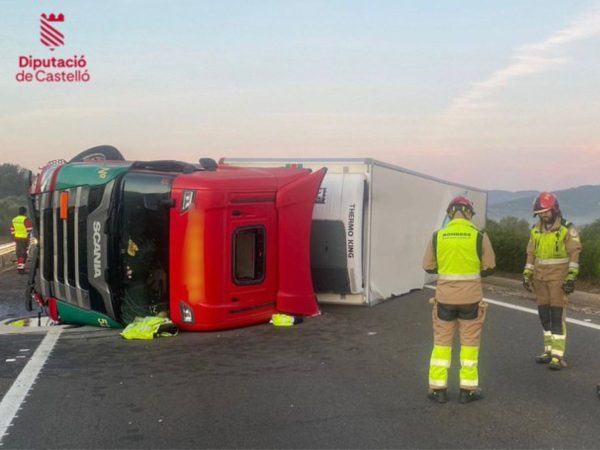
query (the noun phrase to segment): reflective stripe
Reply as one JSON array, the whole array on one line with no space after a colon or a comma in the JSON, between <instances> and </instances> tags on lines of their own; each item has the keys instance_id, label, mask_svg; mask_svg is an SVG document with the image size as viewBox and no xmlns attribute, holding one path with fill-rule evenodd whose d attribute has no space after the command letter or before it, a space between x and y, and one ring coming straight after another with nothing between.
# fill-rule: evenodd
<instances>
[{"instance_id":1,"label":"reflective stripe","mask_svg":"<svg viewBox=\"0 0 600 450\"><path fill-rule=\"evenodd\" d=\"M535 268L534 264L529 264L528 262L525 266L525 269L528 269L533 270Z\"/></svg>"},{"instance_id":2,"label":"reflective stripe","mask_svg":"<svg viewBox=\"0 0 600 450\"><path fill-rule=\"evenodd\" d=\"M477 280L481 278L480 274L459 274L451 275L449 274L445 275L441 274L443 275L438 274L438 280L454 280L452 281L461 280Z\"/></svg>"},{"instance_id":3,"label":"reflective stripe","mask_svg":"<svg viewBox=\"0 0 600 450\"><path fill-rule=\"evenodd\" d=\"M540 259L536 260L536 263L540 265L549 265L560 264L569 263L569 258L558 258L556 259Z\"/></svg>"},{"instance_id":4,"label":"reflective stripe","mask_svg":"<svg viewBox=\"0 0 600 450\"><path fill-rule=\"evenodd\" d=\"M569 262L569 266L567 267L572 268L579 269L579 264L575 262Z\"/></svg>"},{"instance_id":5,"label":"reflective stripe","mask_svg":"<svg viewBox=\"0 0 600 450\"><path fill-rule=\"evenodd\" d=\"M544 331L544 338L543 336L544 344L544 351L549 353L552 347L552 335L551 331Z\"/></svg>"},{"instance_id":6,"label":"reflective stripe","mask_svg":"<svg viewBox=\"0 0 600 450\"><path fill-rule=\"evenodd\" d=\"M476 360L465 359L461 360L461 366L466 367L477 367L478 363L478 361Z\"/></svg>"},{"instance_id":7,"label":"reflective stripe","mask_svg":"<svg viewBox=\"0 0 600 450\"><path fill-rule=\"evenodd\" d=\"M478 363L479 347L475 346L471 346L461 345L460 358L461 363L460 376L460 381L461 387L477 387L478 383Z\"/></svg>"},{"instance_id":8,"label":"reflective stripe","mask_svg":"<svg viewBox=\"0 0 600 450\"><path fill-rule=\"evenodd\" d=\"M448 375L448 367L450 367L452 350L451 346L434 345L430 360L429 374L430 386L433 388L441 388L446 387Z\"/></svg>"},{"instance_id":9,"label":"reflective stripe","mask_svg":"<svg viewBox=\"0 0 600 450\"><path fill-rule=\"evenodd\" d=\"M551 355L561 358L564 356L566 344L566 335L552 334L552 344Z\"/></svg>"},{"instance_id":10,"label":"reflective stripe","mask_svg":"<svg viewBox=\"0 0 600 450\"><path fill-rule=\"evenodd\" d=\"M451 362L450 360L438 359L432 358L430 361L430 365L433 366L440 367L444 367L449 368L451 364Z\"/></svg>"}]
</instances>

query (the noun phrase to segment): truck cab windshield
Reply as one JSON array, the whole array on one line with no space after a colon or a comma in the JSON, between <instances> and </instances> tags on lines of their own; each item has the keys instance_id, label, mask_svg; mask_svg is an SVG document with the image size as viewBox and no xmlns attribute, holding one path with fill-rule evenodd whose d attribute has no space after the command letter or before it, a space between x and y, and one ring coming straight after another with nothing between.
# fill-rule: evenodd
<instances>
[{"instance_id":1,"label":"truck cab windshield","mask_svg":"<svg viewBox=\"0 0 600 450\"><path fill-rule=\"evenodd\" d=\"M171 188L173 176L142 171L132 171L124 175L121 184L119 205L117 215L117 224L118 236L116 240L118 259L117 280L121 322L130 323L137 317L156 315L162 312L168 313L169 303L168 277L169 269L169 209Z\"/></svg>"}]
</instances>

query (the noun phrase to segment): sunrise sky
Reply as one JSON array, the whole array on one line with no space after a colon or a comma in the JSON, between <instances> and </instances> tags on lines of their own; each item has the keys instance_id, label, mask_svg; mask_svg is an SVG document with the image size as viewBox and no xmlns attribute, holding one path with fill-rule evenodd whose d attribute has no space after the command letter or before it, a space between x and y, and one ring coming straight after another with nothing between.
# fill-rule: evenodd
<instances>
[{"instance_id":1,"label":"sunrise sky","mask_svg":"<svg viewBox=\"0 0 600 450\"><path fill-rule=\"evenodd\" d=\"M441 178L486 189L553 190L600 182L600 1L353 1L229 0L211 1L45 1L0 0L0 163L10 162L34 169L51 159L72 157L81 150L100 144L116 145L128 159L177 159L194 162L201 157L371 157ZM20 55L36 58L86 56L89 83L16 82ZM52 52L40 42L40 14L63 13L66 20L56 26L64 35L64 44Z\"/></svg>"}]
</instances>

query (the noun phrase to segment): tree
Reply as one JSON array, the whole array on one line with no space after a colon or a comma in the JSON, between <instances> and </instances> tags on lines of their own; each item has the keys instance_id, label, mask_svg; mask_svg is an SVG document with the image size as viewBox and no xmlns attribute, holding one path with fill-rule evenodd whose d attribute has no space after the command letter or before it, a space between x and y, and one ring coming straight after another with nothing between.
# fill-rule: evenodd
<instances>
[{"instance_id":1,"label":"tree","mask_svg":"<svg viewBox=\"0 0 600 450\"><path fill-rule=\"evenodd\" d=\"M29 184L29 170L22 168L16 164L0 164L0 236L6 236L10 235L10 226L13 218L18 212L18 207L27 205L26 197L28 192Z\"/></svg>"},{"instance_id":2,"label":"tree","mask_svg":"<svg viewBox=\"0 0 600 450\"><path fill-rule=\"evenodd\" d=\"M18 165L5 163L5 164L0 165L0 199L11 196L23 196L27 195L29 184L29 175L30 171L19 166Z\"/></svg>"},{"instance_id":3,"label":"tree","mask_svg":"<svg viewBox=\"0 0 600 450\"><path fill-rule=\"evenodd\" d=\"M27 206L26 196L9 196L11 197L0 198L0 236L10 236L10 228L13 218L18 214L18 210L20 206Z\"/></svg>"},{"instance_id":4,"label":"tree","mask_svg":"<svg viewBox=\"0 0 600 450\"><path fill-rule=\"evenodd\" d=\"M489 236L495 251L496 257L496 266L498 270L511 273L522 273L526 260L526 249L529 238L530 232L529 224L523 219L519 219L515 217L506 217L497 222L488 219L486 230Z\"/></svg>"},{"instance_id":5,"label":"tree","mask_svg":"<svg viewBox=\"0 0 600 450\"><path fill-rule=\"evenodd\" d=\"M583 227L580 232L580 237L583 247L580 257L580 276L583 278L599 280L600 276L600 218L594 222Z\"/></svg>"}]
</instances>

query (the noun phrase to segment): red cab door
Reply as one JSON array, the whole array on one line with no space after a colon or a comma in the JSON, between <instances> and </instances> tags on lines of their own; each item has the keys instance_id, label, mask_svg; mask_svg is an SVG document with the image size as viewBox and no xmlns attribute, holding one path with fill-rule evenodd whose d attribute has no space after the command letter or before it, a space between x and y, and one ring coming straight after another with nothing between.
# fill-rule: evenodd
<instances>
[{"instance_id":1,"label":"red cab door","mask_svg":"<svg viewBox=\"0 0 600 450\"><path fill-rule=\"evenodd\" d=\"M236 322L240 321L247 324L268 320L275 309L277 284L277 236L275 198L273 193L248 196L235 196L228 209L229 218L228 225L229 244L228 257L223 258L229 269L225 271L230 273L225 302L229 304L229 311L231 319Z\"/></svg>"}]
</instances>

